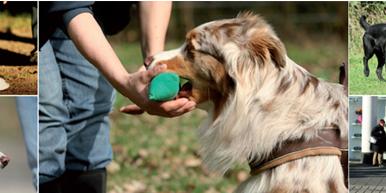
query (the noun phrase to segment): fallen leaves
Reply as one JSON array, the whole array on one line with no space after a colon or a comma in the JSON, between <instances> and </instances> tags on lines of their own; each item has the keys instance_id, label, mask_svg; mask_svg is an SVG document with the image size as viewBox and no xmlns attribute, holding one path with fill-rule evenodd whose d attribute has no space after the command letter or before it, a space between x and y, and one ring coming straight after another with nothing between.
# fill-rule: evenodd
<instances>
[{"instance_id":1,"label":"fallen leaves","mask_svg":"<svg viewBox=\"0 0 386 193\"><path fill-rule=\"evenodd\" d=\"M210 188L203 193L218 193L220 192L213 187Z\"/></svg>"},{"instance_id":2,"label":"fallen leaves","mask_svg":"<svg viewBox=\"0 0 386 193\"><path fill-rule=\"evenodd\" d=\"M245 171L240 171L238 172L237 173L236 178L239 183L243 182L244 181L249 177L249 173Z\"/></svg>"},{"instance_id":3,"label":"fallen leaves","mask_svg":"<svg viewBox=\"0 0 386 193\"><path fill-rule=\"evenodd\" d=\"M146 185L144 183L137 181L133 180L135 181L132 181L123 185L124 189L125 189L126 193L145 193L147 188L146 189Z\"/></svg>"},{"instance_id":4,"label":"fallen leaves","mask_svg":"<svg viewBox=\"0 0 386 193\"><path fill-rule=\"evenodd\" d=\"M150 155L149 154L148 150L144 149L140 149L138 152L138 153L141 158L146 158Z\"/></svg>"},{"instance_id":5,"label":"fallen leaves","mask_svg":"<svg viewBox=\"0 0 386 193\"><path fill-rule=\"evenodd\" d=\"M198 153L199 146L196 134L198 123L201 119L201 114L193 113L186 118L170 119L157 118L146 115L137 116L133 117L129 116L117 116L113 121L111 132L114 156L114 162L108 168L110 174L108 185L109 193L134 193L143 191L149 193L231 193L237 182L237 170L231 173L231 177L224 177L206 170Z\"/></svg>"},{"instance_id":6,"label":"fallen leaves","mask_svg":"<svg viewBox=\"0 0 386 193\"><path fill-rule=\"evenodd\" d=\"M202 164L201 160L195 157L189 157L184 161L184 165L187 167L193 168L198 167Z\"/></svg>"},{"instance_id":7,"label":"fallen leaves","mask_svg":"<svg viewBox=\"0 0 386 193\"><path fill-rule=\"evenodd\" d=\"M166 180L170 179L171 178L171 174L167 172L162 172L160 175L161 179Z\"/></svg>"},{"instance_id":8,"label":"fallen leaves","mask_svg":"<svg viewBox=\"0 0 386 193\"><path fill-rule=\"evenodd\" d=\"M121 168L120 166L117 162L113 160L106 168L106 169L109 174L113 174L118 172L118 170L119 172Z\"/></svg>"},{"instance_id":9,"label":"fallen leaves","mask_svg":"<svg viewBox=\"0 0 386 193\"><path fill-rule=\"evenodd\" d=\"M114 190L109 191L109 193L148 193L147 189L148 189L146 185L143 183L139 181L135 180L132 180L127 182L123 184L121 185L123 186L116 186L112 189Z\"/></svg>"}]
</instances>

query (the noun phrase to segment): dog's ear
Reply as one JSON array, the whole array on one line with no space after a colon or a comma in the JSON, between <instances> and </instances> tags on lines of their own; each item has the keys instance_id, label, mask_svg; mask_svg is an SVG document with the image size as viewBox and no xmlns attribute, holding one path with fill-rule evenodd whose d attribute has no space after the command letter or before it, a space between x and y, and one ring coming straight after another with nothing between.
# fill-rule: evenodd
<instances>
[{"instance_id":1,"label":"dog's ear","mask_svg":"<svg viewBox=\"0 0 386 193\"><path fill-rule=\"evenodd\" d=\"M284 67L286 63L286 52L285 48L283 44L275 35L269 34L262 34L258 32L256 32L251 38L249 44L250 54L255 57L259 57L261 62L263 62L262 66L263 65L267 65L267 62L271 61L279 69Z\"/></svg>"},{"instance_id":2,"label":"dog's ear","mask_svg":"<svg viewBox=\"0 0 386 193\"><path fill-rule=\"evenodd\" d=\"M274 68L281 70L286 64L286 53L285 46L277 36L269 24L267 24L263 18L250 12L242 12L235 19L227 20L218 27L216 29L218 39L214 37L212 42L207 44L216 51L211 53L220 53L223 59L227 73L239 84L249 84L252 82L259 82L255 80L245 80L248 79L262 77L269 71L268 68ZM210 33L215 37L216 37L216 33ZM201 38L203 42L206 38Z\"/></svg>"},{"instance_id":3,"label":"dog's ear","mask_svg":"<svg viewBox=\"0 0 386 193\"><path fill-rule=\"evenodd\" d=\"M263 18L251 12L247 11L248 12L242 12L238 14L237 18L241 20L242 26L244 28L242 31L247 37L247 47L250 51L251 56L258 57L260 58L260 62L266 63L267 62L272 61L277 68L281 68L285 66L285 57L286 53L284 45L276 35L274 31L269 24L267 24Z\"/></svg>"}]
</instances>

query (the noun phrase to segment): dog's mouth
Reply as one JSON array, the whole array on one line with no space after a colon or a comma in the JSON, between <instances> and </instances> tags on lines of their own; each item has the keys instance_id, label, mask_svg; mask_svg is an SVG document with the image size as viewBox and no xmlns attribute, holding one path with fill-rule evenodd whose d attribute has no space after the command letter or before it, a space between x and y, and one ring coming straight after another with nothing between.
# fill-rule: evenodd
<instances>
[{"instance_id":1,"label":"dog's mouth","mask_svg":"<svg viewBox=\"0 0 386 193\"><path fill-rule=\"evenodd\" d=\"M191 98L192 96L192 92L193 86L190 80L189 80L185 78L181 77L180 80L181 80L180 83L180 90L178 94L178 98Z\"/></svg>"}]
</instances>

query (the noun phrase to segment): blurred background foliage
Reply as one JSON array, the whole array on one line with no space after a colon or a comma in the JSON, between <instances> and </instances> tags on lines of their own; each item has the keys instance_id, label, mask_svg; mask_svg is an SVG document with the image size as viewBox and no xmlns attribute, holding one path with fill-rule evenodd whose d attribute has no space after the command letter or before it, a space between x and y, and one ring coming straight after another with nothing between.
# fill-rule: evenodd
<instances>
[{"instance_id":1,"label":"blurred background foliage","mask_svg":"<svg viewBox=\"0 0 386 193\"><path fill-rule=\"evenodd\" d=\"M118 94L111 117L111 141L113 145L114 160L108 168L109 174L108 187L110 193L125 193L156 192L169 193L173 192L196 193L207 193L232 192L236 185L248 177L248 165L237 166L222 177L210 172L202 165L198 152L199 145L197 141L196 129L207 115L199 109L180 117L170 119L151 116L146 114L139 116L129 116L119 113L118 108L131 102ZM240 11L252 11L264 17L273 27L286 46L289 57L319 77L334 82L338 81L338 68L341 63L347 61L347 2L174 2L172 15L167 36L166 49L176 48L182 44L186 33L197 25L214 20L235 17ZM137 70L143 62L139 41L140 37L135 7L132 13L132 22L125 30L109 39L120 58L130 72Z\"/></svg>"},{"instance_id":2,"label":"blurred background foliage","mask_svg":"<svg viewBox=\"0 0 386 193\"><path fill-rule=\"evenodd\" d=\"M338 5L347 3L335 2L328 3L314 2L278 2L274 3L270 2L174 2L173 9L168 36L169 40L181 41L184 40L186 32L203 23L215 20L234 17L242 11L251 11L264 17L273 25L280 37L287 39L303 40L310 37L314 38L319 37L321 33L325 36L337 35L344 39L347 33L347 20L342 18L347 18L347 7ZM136 41L138 39L137 20L133 19L132 24L120 36L116 36L117 39L126 37L128 41ZM135 19L135 12L133 16Z\"/></svg>"},{"instance_id":3,"label":"blurred background foliage","mask_svg":"<svg viewBox=\"0 0 386 193\"><path fill-rule=\"evenodd\" d=\"M244 2L174 2L173 10L167 37L167 45L176 47L183 43L185 35L188 31L199 25L212 20L235 17L240 11L251 11L264 17L273 27L286 46L289 56L312 72L325 79L336 81L338 76L337 67L340 63L347 60L347 2ZM139 40L138 21L136 18L136 9L134 8L132 14L132 22L126 29L119 34L111 37L111 41L119 45L123 42L133 43L136 45ZM134 61L139 65L143 61Z\"/></svg>"},{"instance_id":4,"label":"blurred background foliage","mask_svg":"<svg viewBox=\"0 0 386 193\"><path fill-rule=\"evenodd\" d=\"M357 1L353 2L350 2L349 7L350 12L349 13L349 33L350 47L350 51L356 51L361 53L363 52L362 43L362 35L364 34L364 30L359 23L359 19L362 15L366 16L366 19L369 24L384 23L385 21L386 6L386 2L366 2Z\"/></svg>"},{"instance_id":5,"label":"blurred background foliage","mask_svg":"<svg viewBox=\"0 0 386 193\"><path fill-rule=\"evenodd\" d=\"M365 31L360 25L359 19L362 15L366 16L366 20L370 25L375 24L381 23L385 23L386 2L382 1L376 2L368 2L354 1L349 3L349 23L348 27L349 39L349 81L349 88L350 94L361 95L382 95L386 94L386 90L385 83L378 80L375 74L376 66L378 62L375 56L370 60L369 59L370 76L366 78L363 72L363 59L364 53L363 48L362 37Z\"/></svg>"}]
</instances>

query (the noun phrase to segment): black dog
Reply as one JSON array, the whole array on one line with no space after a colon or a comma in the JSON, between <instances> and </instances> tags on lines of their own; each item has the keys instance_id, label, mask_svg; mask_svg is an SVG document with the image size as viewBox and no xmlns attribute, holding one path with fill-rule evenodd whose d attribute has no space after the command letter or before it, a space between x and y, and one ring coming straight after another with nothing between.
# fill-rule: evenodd
<instances>
[{"instance_id":1,"label":"black dog","mask_svg":"<svg viewBox=\"0 0 386 193\"><path fill-rule=\"evenodd\" d=\"M363 59L364 67L364 73L367 78L369 74L368 60L375 54L377 58L378 62L378 64L376 72L377 75L379 80L384 81L386 81L385 80L382 75L382 69L385 64L386 48L386 24L377 24L371 25L366 22L366 18L365 16L361 16L360 21L360 25L365 29L365 33L363 36L363 41L364 55Z\"/></svg>"}]
</instances>

